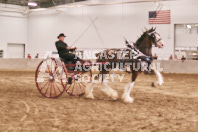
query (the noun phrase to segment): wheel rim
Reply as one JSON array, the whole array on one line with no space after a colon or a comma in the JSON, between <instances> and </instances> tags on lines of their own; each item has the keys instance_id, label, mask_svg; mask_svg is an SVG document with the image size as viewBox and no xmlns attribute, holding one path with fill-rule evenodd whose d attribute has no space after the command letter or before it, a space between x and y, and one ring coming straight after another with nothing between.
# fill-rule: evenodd
<instances>
[{"instance_id":1,"label":"wheel rim","mask_svg":"<svg viewBox=\"0 0 198 132\"><path fill-rule=\"evenodd\" d=\"M65 88L67 84L67 74L66 70L63 65L59 60L52 58L48 59L46 59L41 62L38 66L36 71L35 78L36 85L40 93L44 96L48 98L56 98L60 96L65 90Z\"/></svg>"},{"instance_id":2,"label":"wheel rim","mask_svg":"<svg viewBox=\"0 0 198 132\"><path fill-rule=\"evenodd\" d=\"M72 77L72 84L67 84L66 91L69 95L76 96L80 96L84 95L86 86L86 84L91 82L92 76L92 72L90 71L88 72L83 73L81 72L74 72L68 73L68 78L71 77Z\"/></svg>"}]
</instances>

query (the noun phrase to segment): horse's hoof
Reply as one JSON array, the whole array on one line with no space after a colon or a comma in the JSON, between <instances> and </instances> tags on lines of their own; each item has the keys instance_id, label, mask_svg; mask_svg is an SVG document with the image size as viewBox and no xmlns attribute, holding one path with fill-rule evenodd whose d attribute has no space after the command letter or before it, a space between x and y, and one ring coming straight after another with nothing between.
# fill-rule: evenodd
<instances>
[{"instance_id":1,"label":"horse's hoof","mask_svg":"<svg viewBox=\"0 0 198 132\"><path fill-rule=\"evenodd\" d=\"M93 95L94 94L89 94L85 97L91 99L95 99Z\"/></svg>"},{"instance_id":2,"label":"horse's hoof","mask_svg":"<svg viewBox=\"0 0 198 132\"><path fill-rule=\"evenodd\" d=\"M125 103L133 103L134 99L132 97L128 97L123 100Z\"/></svg>"},{"instance_id":3,"label":"horse's hoof","mask_svg":"<svg viewBox=\"0 0 198 132\"><path fill-rule=\"evenodd\" d=\"M159 81L159 86L162 86L164 82L163 79L160 83Z\"/></svg>"},{"instance_id":4,"label":"horse's hoof","mask_svg":"<svg viewBox=\"0 0 198 132\"><path fill-rule=\"evenodd\" d=\"M108 90L104 88L105 89L101 89L102 93L103 92L109 97L113 100L117 100L118 96L117 91L116 91L112 89Z\"/></svg>"},{"instance_id":5,"label":"horse's hoof","mask_svg":"<svg viewBox=\"0 0 198 132\"><path fill-rule=\"evenodd\" d=\"M118 96L117 92L115 91L113 91L111 97L112 100L117 100Z\"/></svg>"}]
</instances>

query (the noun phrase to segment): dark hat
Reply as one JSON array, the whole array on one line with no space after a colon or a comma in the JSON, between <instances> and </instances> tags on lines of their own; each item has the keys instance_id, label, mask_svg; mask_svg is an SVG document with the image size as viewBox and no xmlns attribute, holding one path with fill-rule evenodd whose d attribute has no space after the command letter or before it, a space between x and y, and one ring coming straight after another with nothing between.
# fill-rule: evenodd
<instances>
[{"instance_id":1,"label":"dark hat","mask_svg":"<svg viewBox=\"0 0 198 132\"><path fill-rule=\"evenodd\" d=\"M60 36L56 37L59 39L59 37L63 37L61 36L66 37L62 32L61 34L58 35Z\"/></svg>"}]
</instances>

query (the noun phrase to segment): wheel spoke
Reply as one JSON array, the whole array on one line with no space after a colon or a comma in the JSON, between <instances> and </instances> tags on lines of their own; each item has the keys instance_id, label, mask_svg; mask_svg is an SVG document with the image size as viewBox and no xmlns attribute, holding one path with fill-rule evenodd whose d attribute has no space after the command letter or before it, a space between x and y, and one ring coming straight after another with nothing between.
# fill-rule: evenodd
<instances>
[{"instance_id":1,"label":"wheel spoke","mask_svg":"<svg viewBox=\"0 0 198 132\"><path fill-rule=\"evenodd\" d=\"M68 88L65 90L68 91L71 86L71 83Z\"/></svg>"},{"instance_id":2,"label":"wheel spoke","mask_svg":"<svg viewBox=\"0 0 198 132\"><path fill-rule=\"evenodd\" d=\"M41 82L36 81L38 82L36 83L42 83L48 81L49 81L49 77L40 77L45 80Z\"/></svg>"},{"instance_id":3,"label":"wheel spoke","mask_svg":"<svg viewBox=\"0 0 198 132\"><path fill-rule=\"evenodd\" d=\"M72 93L73 95L74 87L76 83L74 81L74 84L72 89Z\"/></svg>"},{"instance_id":4,"label":"wheel spoke","mask_svg":"<svg viewBox=\"0 0 198 132\"><path fill-rule=\"evenodd\" d=\"M56 76L59 81L59 79L62 80L66 80L66 78L62 78L60 74L59 77L56 73L57 76Z\"/></svg>"},{"instance_id":5,"label":"wheel spoke","mask_svg":"<svg viewBox=\"0 0 198 132\"><path fill-rule=\"evenodd\" d=\"M49 77L50 76L49 73L44 72L40 71L39 73L40 75L40 73ZM37 77L38 77L38 76L37 75Z\"/></svg>"},{"instance_id":6,"label":"wheel spoke","mask_svg":"<svg viewBox=\"0 0 198 132\"><path fill-rule=\"evenodd\" d=\"M56 97L56 92L54 84L53 83L53 87L55 95Z\"/></svg>"},{"instance_id":7,"label":"wheel spoke","mask_svg":"<svg viewBox=\"0 0 198 132\"><path fill-rule=\"evenodd\" d=\"M61 94L61 91L57 85L55 83L55 85L58 89Z\"/></svg>"},{"instance_id":8,"label":"wheel spoke","mask_svg":"<svg viewBox=\"0 0 198 132\"><path fill-rule=\"evenodd\" d=\"M78 96L78 84L76 82L76 92Z\"/></svg>"},{"instance_id":9,"label":"wheel spoke","mask_svg":"<svg viewBox=\"0 0 198 132\"><path fill-rule=\"evenodd\" d=\"M80 89L83 93L83 89L81 87L80 82L79 84Z\"/></svg>"},{"instance_id":10,"label":"wheel spoke","mask_svg":"<svg viewBox=\"0 0 198 132\"><path fill-rule=\"evenodd\" d=\"M45 80L41 82L35 81L39 84L41 84L46 82L47 80L45 82Z\"/></svg>"},{"instance_id":11,"label":"wheel spoke","mask_svg":"<svg viewBox=\"0 0 198 132\"><path fill-rule=\"evenodd\" d=\"M51 72L51 71L47 62L46 60L47 67L50 74Z\"/></svg>"},{"instance_id":12,"label":"wheel spoke","mask_svg":"<svg viewBox=\"0 0 198 132\"><path fill-rule=\"evenodd\" d=\"M56 70L57 66L55 64L54 68L53 75L56 74L57 77L58 75Z\"/></svg>"},{"instance_id":13,"label":"wheel spoke","mask_svg":"<svg viewBox=\"0 0 198 132\"><path fill-rule=\"evenodd\" d=\"M85 87L86 87L81 81L80 83Z\"/></svg>"},{"instance_id":14,"label":"wheel spoke","mask_svg":"<svg viewBox=\"0 0 198 132\"><path fill-rule=\"evenodd\" d=\"M50 86L50 98L52 94L52 83Z\"/></svg>"},{"instance_id":15,"label":"wheel spoke","mask_svg":"<svg viewBox=\"0 0 198 132\"><path fill-rule=\"evenodd\" d=\"M51 69L52 67L52 59L51 61Z\"/></svg>"},{"instance_id":16,"label":"wheel spoke","mask_svg":"<svg viewBox=\"0 0 198 132\"><path fill-rule=\"evenodd\" d=\"M55 61L55 60L52 61L55 63L52 63L53 68L54 66L54 71L52 72L56 72L57 66L56 62Z\"/></svg>"},{"instance_id":17,"label":"wheel spoke","mask_svg":"<svg viewBox=\"0 0 198 132\"><path fill-rule=\"evenodd\" d=\"M41 90L50 82L46 82L46 84L39 90L43 91Z\"/></svg>"},{"instance_id":18,"label":"wheel spoke","mask_svg":"<svg viewBox=\"0 0 198 132\"><path fill-rule=\"evenodd\" d=\"M50 81L49 84L45 92L45 96L46 95L50 84Z\"/></svg>"}]
</instances>

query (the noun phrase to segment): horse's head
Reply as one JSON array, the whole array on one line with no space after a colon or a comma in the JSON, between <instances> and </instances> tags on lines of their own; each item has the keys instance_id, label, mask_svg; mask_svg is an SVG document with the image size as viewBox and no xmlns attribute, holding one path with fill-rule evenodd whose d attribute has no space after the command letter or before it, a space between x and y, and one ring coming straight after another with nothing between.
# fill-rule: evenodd
<instances>
[{"instance_id":1,"label":"horse's head","mask_svg":"<svg viewBox=\"0 0 198 132\"><path fill-rule=\"evenodd\" d=\"M156 28L153 28L153 26L150 30L146 31L148 35L150 43L153 45L154 45L159 48L163 48L164 47L164 43L159 33L156 32Z\"/></svg>"},{"instance_id":2,"label":"horse's head","mask_svg":"<svg viewBox=\"0 0 198 132\"><path fill-rule=\"evenodd\" d=\"M151 29L144 31L140 38L139 37L135 44L136 48L137 48L146 55L147 55L151 56L152 54L152 45L154 45L159 48L163 48L164 47L164 43L160 35L155 30L157 29L152 27Z\"/></svg>"}]
</instances>

